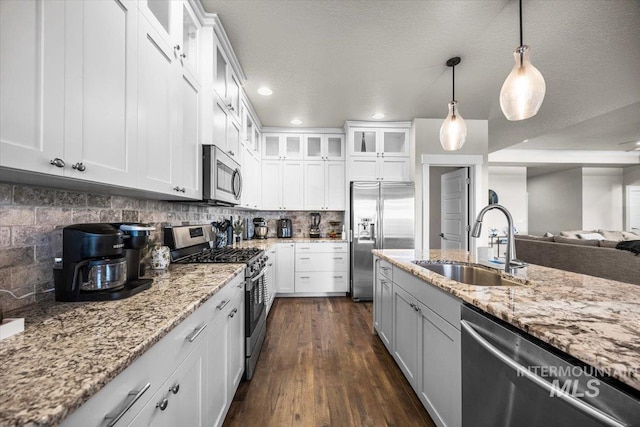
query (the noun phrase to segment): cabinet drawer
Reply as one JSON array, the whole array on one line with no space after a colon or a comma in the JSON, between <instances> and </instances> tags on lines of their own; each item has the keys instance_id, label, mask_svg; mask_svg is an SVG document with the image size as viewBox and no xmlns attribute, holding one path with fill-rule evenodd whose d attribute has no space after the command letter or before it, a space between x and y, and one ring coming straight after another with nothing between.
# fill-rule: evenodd
<instances>
[{"instance_id":1,"label":"cabinet drawer","mask_svg":"<svg viewBox=\"0 0 640 427\"><path fill-rule=\"evenodd\" d=\"M330 272L335 271L345 272L348 271L349 258L347 253L297 253L295 259L295 272L320 271Z\"/></svg>"},{"instance_id":2,"label":"cabinet drawer","mask_svg":"<svg viewBox=\"0 0 640 427\"><path fill-rule=\"evenodd\" d=\"M460 311L461 301L442 290L422 280L399 268L393 268L394 284L401 287L419 301L424 304L435 313L451 324L455 329L460 330Z\"/></svg>"},{"instance_id":3,"label":"cabinet drawer","mask_svg":"<svg viewBox=\"0 0 640 427\"><path fill-rule=\"evenodd\" d=\"M378 273L384 276L388 279L392 281L393 281L393 269L392 264L384 260L380 259L378 259Z\"/></svg>"},{"instance_id":4,"label":"cabinet drawer","mask_svg":"<svg viewBox=\"0 0 640 427\"><path fill-rule=\"evenodd\" d=\"M295 282L295 292L348 292L348 274L345 272L312 272L310 273L296 273Z\"/></svg>"},{"instance_id":5,"label":"cabinet drawer","mask_svg":"<svg viewBox=\"0 0 640 427\"><path fill-rule=\"evenodd\" d=\"M348 242L319 242L317 243L296 243L295 248L296 254L301 253L344 253L348 252Z\"/></svg>"}]
</instances>

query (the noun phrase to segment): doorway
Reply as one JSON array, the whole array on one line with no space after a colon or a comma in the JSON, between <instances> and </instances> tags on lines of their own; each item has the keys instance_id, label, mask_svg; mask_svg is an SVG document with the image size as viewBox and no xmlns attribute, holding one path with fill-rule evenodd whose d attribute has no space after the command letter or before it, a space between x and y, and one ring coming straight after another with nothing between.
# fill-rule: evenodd
<instances>
[{"instance_id":1,"label":"doorway","mask_svg":"<svg viewBox=\"0 0 640 427\"><path fill-rule=\"evenodd\" d=\"M625 230L639 234L640 234L640 186L626 186L626 195L625 202L626 206L625 219Z\"/></svg>"},{"instance_id":2,"label":"doorway","mask_svg":"<svg viewBox=\"0 0 640 427\"><path fill-rule=\"evenodd\" d=\"M460 203L461 194L456 194L455 188L459 184L458 180L460 175L468 176L468 167L461 167L434 166L429 169L430 174L428 195L429 199L429 249L461 249L468 250L468 235L464 243L460 243L463 237L459 228L464 221L463 228L468 224L468 196L464 203ZM466 206L466 215L460 215L462 204Z\"/></svg>"}]
</instances>

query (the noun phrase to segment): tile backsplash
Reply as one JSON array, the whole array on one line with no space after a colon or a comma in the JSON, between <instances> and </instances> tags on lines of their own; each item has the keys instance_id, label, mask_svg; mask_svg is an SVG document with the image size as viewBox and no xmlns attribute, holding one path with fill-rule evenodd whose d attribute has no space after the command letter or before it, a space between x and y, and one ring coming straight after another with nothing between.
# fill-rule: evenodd
<instances>
[{"instance_id":1,"label":"tile backsplash","mask_svg":"<svg viewBox=\"0 0 640 427\"><path fill-rule=\"evenodd\" d=\"M200 206L190 203L171 202L93 193L71 191L60 189L5 183L0 182L0 289L9 290L18 296L34 292L39 294L18 300L5 293L0 293L0 310L9 311L31 304L44 296L40 292L53 288L52 258L62 256L62 227L70 224L98 222L140 222L152 224L157 228L150 237L153 242L162 243L162 228L171 225L205 224L232 216L252 219L259 216L268 220L269 237L276 237L276 219L287 217L292 219L294 237L308 236L310 218L308 212L296 212L250 211L232 208ZM344 212L322 212L321 230L323 237L328 232L329 220L343 221Z\"/></svg>"}]
</instances>

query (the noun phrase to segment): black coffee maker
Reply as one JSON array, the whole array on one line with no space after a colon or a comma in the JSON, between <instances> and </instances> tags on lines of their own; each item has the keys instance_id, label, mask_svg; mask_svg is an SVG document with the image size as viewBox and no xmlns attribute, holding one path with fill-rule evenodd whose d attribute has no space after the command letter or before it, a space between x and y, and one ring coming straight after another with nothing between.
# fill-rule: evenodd
<instances>
[{"instance_id":1,"label":"black coffee maker","mask_svg":"<svg viewBox=\"0 0 640 427\"><path fill-rule=\"evenodd\" d=\"M54 269L55 295L57 301L102 301L126 298L151 287L152 279L140 279L140 250L146 246L151 228L142 224L115 224L97 223L95 224L77 224L68 226L63 229L63 257L55 260ZM137 228L147 228L142 231Z\"/></svg>"}]
</instances>

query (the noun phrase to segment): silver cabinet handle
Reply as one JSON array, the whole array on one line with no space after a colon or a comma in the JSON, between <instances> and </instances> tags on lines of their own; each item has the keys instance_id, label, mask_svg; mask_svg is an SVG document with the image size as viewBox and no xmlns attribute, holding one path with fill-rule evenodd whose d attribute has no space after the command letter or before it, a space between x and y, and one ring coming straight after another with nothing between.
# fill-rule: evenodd
<instances>
[{"instance_id":1,"label":"silver cabinet handle","mask_svg":"<svg viewBox=\"0 0 640 427\"><path fill-rule=\"evenodd\" d=\"M229 154L232 156L236 155L235 154L232 150L229 150L228 153Z\"/></svg>"},{"instance_id":2,"label":"silver cabinet handle","mask_svg":"<svg viewBox=\"0 0 640 427\"><path fill-rule=\"evenodd\" d=\"M302 257L299 259L304 260L308 260L311 258L309 257Z\"/></svg>"},{"instance_id":3,"label":"silver cabinet handle","mask_svg":"<svg viewBox=\"0 0 640 427\"><path fill-rule=\"evenodd\" d=\"M333 249L342 249L342 247L333 247Z\"/></svg>"},{"instance_id":4,"label":"silver cabinet handle","mask_svg":"<svg viewBox=\"0 0 640 427\"><path fill-rule=\"evenodd\" d=\"M225 309L224 308L230 301L230 299L226 300L224 300L215 308L219 310Z\"/></svg>"},{"instance_id":5,"label":"silver cabinet handle","mask_svg":"<svg viewBox=\"0 0 640 427\"><path fill-rule=\"evenodd\" d=\"M237 314L238 309L236 308L234 308L229 315L230 318L233 318L235 314L236 312Z\"/></svg>"},{"instance_id":6,"label":"silver cabinet handle","mask_svg":"<svg viewBox=\"0 0 640 427\"><path fill-rule=\"evenodd\" d=\"M308 279L311 277L309 276L300 276L301 279Z\"/></svg>"},{"instance_id":7,"label":"silver cabinet handle","mask_svg":"<svg viewBox=\"0 0 640 427\"><path fill-rule=\"evenodd\" d=\"M137 391L132 391L128 393L128 397L132 397L123 407L117 414L108 414L105 416L105 420L112 420L108 423L108 427L113 427L124 415L142 396L150 387L152 383L147 383L143 388Z\"/></svg>"},{"instance_id":8,"label":"silver cabinet handle","mask_svg":"<svg viewBox=\"0 0 640 427\"><path fill-rule=\"evenodd\" d=\"M344 276L333 276L334 279L340 279Z\"/></svg>"},{"instance_id":9,"label":"silver cabinet handle","mask_svg":"<svg viewBox=\"0 0 640 427\"><path fill-rule=\"evenodd\" d=\"M310 250L309 249L311 248L309 247L300 247L300 249Z\"/></svg>"},{"instance_id":10,"label":"silver cabinet handle","mask_svg":"<svg viewBox=\"0 0 640 427\"><path fill-rule=\"evenodd\" d=\"M178 44L174 46L174 52L180 51L181 48L179 44Z\"/></svg>"},{"instance_id":11,"label":"silver cabinet handle","mask_svg":"<svg viewBox=\"0 0 640 427\"><path fill-rule=\"evenodd\" d=\"M77 170L80 172L82 172L86 170L86 166L81 162L77 162L76 164L72 165L72 168Z\"/></svg>"},{"instance_id":12,"label":"silver cabinet handle","mask_svg":"<svg viewBox=\"0 0 640 427\"><path fill-rule=\"evenodd\" d=\"M179 56L183 59L186 59L187 55L184 53L183 53Z\"/></svg>"},{"instance_id":13,"label":"silver cabinet handle","mask_svg":"<svg viewBox=\"0 0 640 427\"><path fill-rule=\"evenodd\" d=\"M413 308L415 308L415 304L411 303L409 303L409 306Z\"/></svg>"},{"instance_id":14,"label":"silver cabinet handle","mask_svg":"<svg viewBox=\"0 0 640 427\"><path fill-rule=\"evenodd\" d=\"M202 332L206 327L207 325L206 323L201 326L196 328L195 328L193 332L188 336L185 339L189 341L189 342L193 342Z\"/></svg>"},{"instance_id":15,"label":"silver cabinet handle","mask_svg":"<svg viewBox=\"0 0 640 427\"><path fill-rule=\"evenodd\" d=\"M162 411L163 411L167 408L168 404L168 400L169 399L165 398L164 399L156 404L156 408L158 408Z\"/></svg>"},{"instance_id":16,"label":"silver cabinet handle","mask_svg":"<svg viewBox=\"0 0 640 427\"><path fill-rule=\"evenodd\" d=\"M177 186L172 189L177 192L181 191L180 190L180 187Z\"/></svg>"},{"instance_id":17,"label":"silver cabinet handle","mask_svg":"<svg viewBox=\"0 0 640 427\"><path fill-rule=\"evenodd\" d=\"M180 387L179 383L174 384L169 390L170 391L174 394L177 394L179 391Z\"/></svg>"},{"instance_id":18,"label":"silver cabinet handle","mask_svg":"<svg viewBox=\"0 0 640 427\"><path fill-rule=\"evenodd\" d=\"M344 257L334 257L331 259L338 260L344 259Z\"/></svg>"},{"instance_id":19,"label":"silver cabinet handle","mask_svg":"<svg viewBox=\"0 0 640 427\"><path fill-rule=\"evenodd\" d=\"M576 398L562 390L554 389L554 386L532 372L526 367L512 359L495 347L483 337L465 320L461 320L461 327L466 332L479 344L495 357L508 366L518 372L521 376L526 378L547 391L556 395L566 403L575 408L608 426L615 427L625 427L625 425L603 412Z\"/></svg>"},{"instance_id":20,"label":"silver cabinet handle","mask_svg":"<svg viewBox=\"0 0 640 427\"><path fill-rule=\"evenodd\" d=\"M50 164L60 168L63 168L65 165L65 163L63 159L59 158L56 157L50 161Z\"/></svg>"},{"instance_id":21,"label":"silver cabinet handle","mask_svg":"<svg viewBox=\"0 0 640 427\"><path fill-rule=\"evenodd\" d=\"M183 193L186 193L186 189L187 188L183 187L179 190Z\"/></svg>"}]
</instances>

